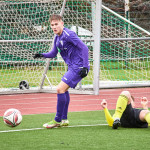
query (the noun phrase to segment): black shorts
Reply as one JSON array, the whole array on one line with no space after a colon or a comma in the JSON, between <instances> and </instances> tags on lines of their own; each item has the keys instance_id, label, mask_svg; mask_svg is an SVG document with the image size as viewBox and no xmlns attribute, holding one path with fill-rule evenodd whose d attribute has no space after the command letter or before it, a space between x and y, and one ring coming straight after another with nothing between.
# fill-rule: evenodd
<instances>
[{"instance_id":1,"label":"black shorts","mask_svg":"<svg viewBox=\"0 0 150 150\"><path fill-rule=\"evenodd\" d=\"M122 127L133 128L148 128L148 123L146 122L142 122L139 117L139 115L142 109L140 109L132 108L132 105L130 104L128 105L127 106L120 120L121 121L121 125Z\"/></svg>"}]
</instances>

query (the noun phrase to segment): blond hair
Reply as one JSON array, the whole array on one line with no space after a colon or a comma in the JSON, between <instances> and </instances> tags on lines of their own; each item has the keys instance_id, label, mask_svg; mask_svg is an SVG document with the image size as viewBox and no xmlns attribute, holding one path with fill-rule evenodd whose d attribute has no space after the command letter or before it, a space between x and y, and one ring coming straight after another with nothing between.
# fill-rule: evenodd
<instances>
[{"instance_id":1,"label":"blond hair","mask_svg":"<svg viewBox=\"0 0 150 150\"><path fill-rule=\"evenodd\" d=\"M61 16L57 14L53 14L53 16L52 14L49 20L51 23L53 20L57 20L61 21L62 19L62 17Z\"/></svg>"}]
</instances>

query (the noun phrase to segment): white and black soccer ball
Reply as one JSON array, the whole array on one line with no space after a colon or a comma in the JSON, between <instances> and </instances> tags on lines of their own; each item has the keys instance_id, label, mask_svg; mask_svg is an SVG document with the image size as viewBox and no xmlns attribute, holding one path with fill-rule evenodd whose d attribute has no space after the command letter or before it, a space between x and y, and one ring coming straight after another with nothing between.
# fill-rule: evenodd
<instances>
[{"instance_id":1,"label":"white and black soccer ball","mask_svg":"<svg viewBox=\"0 0 150 150\"><path fill-rule=\"evenodd\" d=\"M6 110L3 116L3 120L5 124L11 127L13 127L17 126L21 123L22 119L22 116L20 111L16 109L12 108L7 110Z\"/></svg>"}]
</instances>

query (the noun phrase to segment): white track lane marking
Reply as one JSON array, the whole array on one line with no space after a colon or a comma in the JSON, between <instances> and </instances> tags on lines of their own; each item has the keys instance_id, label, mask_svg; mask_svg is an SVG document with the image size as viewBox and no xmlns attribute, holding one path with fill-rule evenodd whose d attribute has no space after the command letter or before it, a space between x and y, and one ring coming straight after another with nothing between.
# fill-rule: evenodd
<instances>
[{"instance_id":1,"label":"white track lane marking","mask_svg":"<svg viewBox=\"0 0 150 150\"><path fill-rule=\"evenodd\" d=\"M30 129L24 129L12 130L8 130L0 131L0 133L5 133L14 132L27 131L41 130L46 128L32 128ZM68 126L62 128L69 128L82 127L87 127L100 126L104 126L109 124L97 124L93 125L82 125ZM52 129L48 129L46 130L50 130Z\"/></svg>"}]
</instances>

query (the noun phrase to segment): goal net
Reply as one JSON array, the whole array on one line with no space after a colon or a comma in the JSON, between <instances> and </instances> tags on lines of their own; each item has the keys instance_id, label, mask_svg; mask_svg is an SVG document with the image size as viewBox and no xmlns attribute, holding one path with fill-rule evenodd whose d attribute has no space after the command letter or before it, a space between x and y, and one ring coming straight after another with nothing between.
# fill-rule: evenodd
<instances>
[{"instance_id":1,"label":"goal net","mask_svg":"<svg viewBox=\"0 0 150 150\"><path fill-rule=\"evenodd\" d=\"M0 78L0 93L15 93L38 92L55 92L56 87L61 80L62 76L66 71L67 67L59 55L55 58L48 61L45 59L33 59L33 54L40 52L44 53L51 50L54 35L50 27L49 20L50 15L55 13L60 14L63 4L63 0L36 0L32 1L26 0L8 0L6 1L0 1L0 13L1 17L0 22ZM101 42L100 59L100 88L110 87L110 85L124 86L143 85L149 84L150 74L150 60L149 56L150 50L149 40L145 38L150 36L149 32L134 24L120 16L106 7L102 6L102 8L101 37L106 39L113 38L117 38L113 41L107 40ZM94 77L93 67L94 58L93 54L94 48L94 35L96 0L66 0L65 10L63 16L65 27L66 27L76 32L81 39L86 43L89 49L90 71L87 77L82 80L78 85L75 90L71 90L72 92L83 93L93 93L93 83ZM29 89L25 88L26 90L19 89L19 85L22 80L29 84ZM128 41L124 40L118 41L119 38L138 38L143 36L145 40L132 40ZM49 62L47 70L44 69ZM42 83L42 78L45 81Z\"/></svg>"},{"instance_id":2,"label":"goal net","mask_svg":"<svg viewBox=\"0 0 150 150\"><path fill-rule=\"evenodd\" d=\"M138 26L121 16L104 6L103 5L102 18L102 28L101 37L106 38L106 40L102 41L101 46L100 57L100 87L102 88L115 87L129 87L146 86L150 86L150 36L150 32L149 32Z\"/></svg>"}]
</instances>

